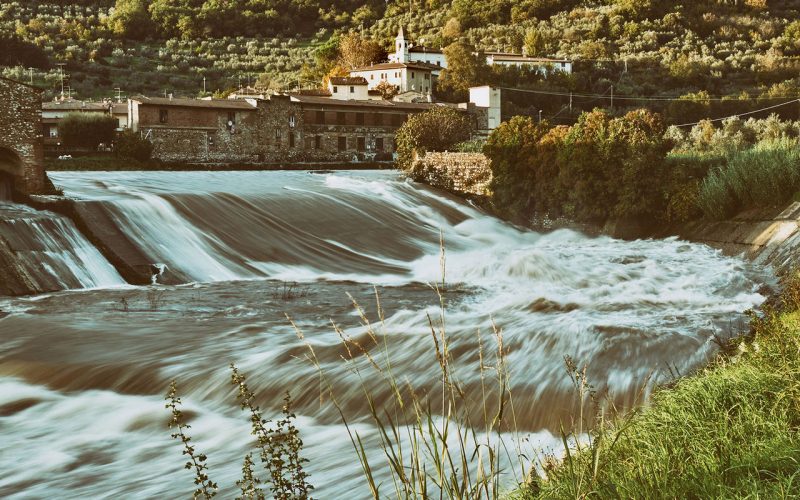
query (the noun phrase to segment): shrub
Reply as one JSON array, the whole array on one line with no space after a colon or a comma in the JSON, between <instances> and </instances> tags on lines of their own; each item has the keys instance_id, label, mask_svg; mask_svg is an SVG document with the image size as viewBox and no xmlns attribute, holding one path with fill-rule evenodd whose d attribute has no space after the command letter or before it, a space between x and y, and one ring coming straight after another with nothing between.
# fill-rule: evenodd
<instances>
[{"instance_id":1,"label":"shrub","mask_svg":"<svg viewBox=\"0 0 800 500\"><path fill-rule=\"evenodd\" d=\"M709 218L722 219L733 215L742 209L758 207L768 207L787 202L800 188L800 149L793 141L783 140L774 142L764 142L749 150L733 153L727 159L726 165L712 171L703 181L700 187L699 202L704 214Z\"/></svg>"},{"instance_id":2,"label":"shrub","mask_svg":"<svg viewBox=\"0 0 800 500\"><path fill-rule=\"evenodd\" d=\"M428 151L439 151L452 150L455 145L469 139L473 129L469 118L463 113L449 107L436 107L430 110L409 116L405 123L399 128L396 136L398 159L398 166L410 172L415 151L423 154Z\"/></svg>"},{"instance_id":3,"label":"shrub","mask_svg":"<svg viewBox=\"0 0 800 500\"><path fill-rule=\"evenodd\" d=\"M139 134L128 129L124 131L117 137L114 148L116 155L122 158L128 158L143 162L148 161L151 157L153 149L152 143L142 138Z\"/></svg>"},{"instance_id":4,"label":"shrub","mask_svg":"<svg viewBox=\"0 0 800 500\"><path fill-rule=\"evenodd\" d=\"M100 143L104 143L109 144L113 141L118 123L116 119L107 114L91 113L69 113L58 123L59 135L62 139L64 144L69 147L76 147L92 149L96 149Z\"/></svg>"}]
</instances>

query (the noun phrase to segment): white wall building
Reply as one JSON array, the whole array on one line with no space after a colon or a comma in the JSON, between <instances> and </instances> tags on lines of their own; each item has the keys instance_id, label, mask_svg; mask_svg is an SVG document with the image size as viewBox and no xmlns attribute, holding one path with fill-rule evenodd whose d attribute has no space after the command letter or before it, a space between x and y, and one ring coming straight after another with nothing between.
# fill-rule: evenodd
<instances>
[{"instance_id":1,"label":"white wall building","mask_svg":"<svg viewBox=\"0 0 800 500\"><path fill-rule=\"evenodd\" d=\"M470 97L469 102L480 108L486 108L488 117L488 131L493 130L499 126L501 122L502 91L498 88L489 86L481 86L479 87L471 87L469 90Z\"/></svg>"},{"instance_id":2,"label":"white wall building","mask_svg":"<svg viewBox=\"0 0 800 500\"><path fill-rule=\"evenodd\" d=\"M349 77L330 77L328 84L328 89L333 99L346 100L369 100L368 84L367 80L362 76L351 76Z\"/></svg>"},{"instance_id":3,"label":"white wall building","mask_svg":"<svg viewBox=\"0 0 800 500\"><path fill-rule=\"evenodd\" d=\"M441 68L447 68L446 58L442 51L421 46L416 46L405 39L404 32L401 26L395 41L395 52L389 55L389 62L402 63L414 62L430 64L437 67L433 71L434 75L438 77ZM498 52L486 52L487 64L492 65L515 66L519 67L526 66L534 66L540 68L546 73L553 71L562 71L568 74L572 74L572 62L564 59L528 57L523 54L518 54Z\"/></svg>"},{"instance_id":4,"label":"white wall building","mask_svg":"<svg viewBox=\"0 0 800 500\"><path fill-rule=\"evenodd\" d=\"M426 95L433 93L435 81L433 70L437 67L424 63L389 62L356 69L350 72L350 77L362 77L367 81L369 91L384 81L399 88L399 93L414 91Z\"/></svg>"}]
</instances>

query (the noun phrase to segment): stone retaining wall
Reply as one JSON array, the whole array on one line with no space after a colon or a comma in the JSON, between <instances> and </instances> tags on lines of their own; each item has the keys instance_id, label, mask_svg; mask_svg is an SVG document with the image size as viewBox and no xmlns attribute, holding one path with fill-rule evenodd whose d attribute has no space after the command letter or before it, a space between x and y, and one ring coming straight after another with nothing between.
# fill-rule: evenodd
<instances>
[{"instance_id":1,"label":"stone retaining wall","mask_svg":"<svg viewBox=\"0 0 800 500\"><path fill-rule=\"evenodd\" d=\"M800 203L794 202L782 209L751 210L738 215L732 219L721 221L699 221L688 223L674 232L683 239L707 244L720 250L729 255L737 255L742 254L756 264L770 266L779 274L794 270L800 263Z\"/></svg>"},{"instance_id":2,"label":"stone retaining wall","mask_svg":"<svg viewBox=\"0 0 800 500\"><path fill-rule=\"evenodd\" d=\"M425 155L417 157L414 161L412 167L412 175L415 179L435 187L455 192L485 196L490 194L490 186L492 175L489 159L481 153L430 152Z\"/></svg>"}]
</instances>

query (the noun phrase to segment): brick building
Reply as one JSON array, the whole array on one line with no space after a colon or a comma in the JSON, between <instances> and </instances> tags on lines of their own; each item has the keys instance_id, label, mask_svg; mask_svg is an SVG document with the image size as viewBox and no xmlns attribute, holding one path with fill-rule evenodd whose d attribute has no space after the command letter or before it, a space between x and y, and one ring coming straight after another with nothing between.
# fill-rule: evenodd
<instances>
[{"instance_id":1,"label":"brick building","mask_svg":"<svg viewBox=\"0 0 800 500\"><path fill-rule=\"evenodd\" d=\"M41 118L41 90L19 82L0 77L0 195L8 198L9 188L13 187L18 191L26 193L41 193L46 189Z\"/></svg>"},{"instance_id":2,"label":"brick building","mask_svg":"<svg viewBox=\"0 0 800 500\"><path fill-rule=\"evenodd\" d=\"M347 100L305 95L273 95L265 99L207 100L151 98L134 98L129 101L130 126L154 144L154 157L164 160L203 162L298 162L347 161L370 159L391 159L396 131L411 114L426 110L437 105L429 103L407 103L378 100Z\"/></svg>"}]
</instances>

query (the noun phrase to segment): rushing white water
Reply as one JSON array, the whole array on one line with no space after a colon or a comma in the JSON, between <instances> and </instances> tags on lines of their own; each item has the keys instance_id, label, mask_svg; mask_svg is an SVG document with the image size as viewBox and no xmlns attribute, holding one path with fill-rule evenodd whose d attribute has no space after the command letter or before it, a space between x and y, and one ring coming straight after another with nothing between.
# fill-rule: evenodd
<instances>
[{"instance_id":1,"label":"rushing white water","mask_svg":"<svg viewBox=\"0 0 800 500\"><path fill-rule=\"evenodd\" d=\"M6 245L20 271L31 283L33 288L39 290L47 290L106 287L126 284L117 272L90 242L81 235L69 219L52 213L36 211L25 206L0 202L0 241Z\"/></svg>"},{"instance_id":2,"label":"rushing white water","mask_svg":"<svg viewBox=\"0 0 800 500\"><path fill-rule=\"evenodd\" d=\"M672 239L626 242L567 231L540 234L510 226L458 201L385 172L249 172L55 173L52 179L90 215L104 213L149 263L166 266L159 287L76 291L0 302L0 372L0 423L9 439L0 443L0 497L173 497L192 492L191 474L183 470L179 446L169 440L162 395L174 377L189 408L197 446L210 456L210 474L233 496L243 454L250 444L246 419L234 403L227 364L233 361L246 373L268 415L277 415L284 390L293 396L317 498L366 498L369 494L338 410L320 396L320 377L286 315L303 331L349 422L363 434L375 464L381 464L376 430L369 419L365 389L380 403L391 399L391 391L364 356L346 364L347 352L330 322L338 324L381 363L390 361L396 378L418 393L435 395L441 379L426 315L439 322L440 299L428 284L443 282L447 330L455 373L480 408L481 358L495 348L493 325L501 328L519 433L528 438L529 457L542 448L557 449L559 424L569 420L575 401L564 366L564 355L585 366L591 383L623 407L633 404L642 388L690 372L714 353L713 335L737 334L743 311L761 303L758 270L709 248ZM379 345L372 345L347 294L352 294L378 328ZM378 321L375 293L379 295L385 320ZM380 480L388 481L387 470L378 466Z\"/></svg>"}]
</instances>

